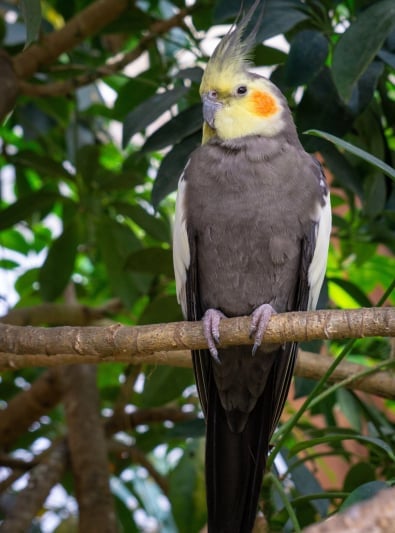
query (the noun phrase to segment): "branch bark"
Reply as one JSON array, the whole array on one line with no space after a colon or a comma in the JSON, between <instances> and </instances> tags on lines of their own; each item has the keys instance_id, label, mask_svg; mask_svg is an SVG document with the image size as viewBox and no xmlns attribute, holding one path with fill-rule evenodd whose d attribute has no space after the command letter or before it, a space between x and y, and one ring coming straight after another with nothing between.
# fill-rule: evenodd
<instances>
[{"instance_id":1,"label":"branch bark","mask_svg":"<svg viewBox=\"0 0 395 533\"><path fill-rule=\"evenodd\" d=\"M79 531L89 533L111 533L117 530L115 513L113 501L109 486L109 474L107 454L107 446L100 415L100 408L99 395L96 385L96 368L85 365L64 367L61 372L61 378L68 431L68 442L77 498L79 509Z\"/></svg>"},{"instance_id":2,"label":"branch bark","mask_svg":"<svg viewBox=\"0 0 395 533\"><path fill-rule=\"evenodd\" d=\"M26 432L33 422L52 409L60 401L61 395L61 391L55 370L50 370L45 372L33 383L29 389L21 392L9 401L5 409L0 411L0 447L4 450L8 450L18 437Z\"/></svg>"},{"instance_id":3,"label":"branch bark","mask_svg":"<svg viewBox=\"0 0 395 533\"><path fill-rule=\"evenodd\" d=\"M367 501L352 506L345 511L334 515L323 522L308 527L303 530L303 533L335 533L339 532L346 533L373 533L391 533L394 531L395 515L395 508L394 504L395 494L395 488L391 488L380 492L373 498Z\"/></svg>"},{"instance_id":4,"label":"branch bark","mask_svg":"<svg viewBox=\"0 0 395 533\"><path fill-rule=\"evenodd\" d=\"M7 513L1 527L1 533L23 533L29 530L32 519L37 513L42 506L51 488L59 482L65 469L67 453L66 444L63 442L56 445L49 451L47 456L35 467L31 471L27 487L16 495L11 508Z\"/></svg>"},{"instance_id":5,"label":"branch bark","mask_svg":"<svg viewBox=\"0 0 395 533\"><path fill-rule=\"evenodd\" d=\"M0 318L0 323L10 324L18 326L37 326L44 325L53 326L58 325L86 326L94 322L107 317L113 313L119 312L123 306L122 302L118 299L113 299L98 307L92 307L76 303L53 303L48 302L33 306L12 309L4 316Z\"/></svg>"},{"instance_id":6,"label":"branch bark","mask_svg":"<svg viewBox=\"0 0 395 533\"><path fill-rule=\"evenodd\" d=\"M19 79L28 79L43 66L50 64L63 53L73 48L90 36L95 34L120 16L131 5L130 0L96 0L79 13L73 17L60 30L45 35L38 43L31 46L15 56L13 60L14 71Z\"/></svg>"},{"instance_id":7,"label":"branch bark","mask_svg":"<svg viewBox=\"0 0 395 533\"><path fill-rule=\"evenodd\" d=\"M118 72L137 59L147 50L150 44L154 41L156 37L169 31L170 29L181 25L186 15L190 13L196 6L192 6L181 10L174 16L165 20L155 21L148 29L147 35L144 35L134 49L122 55L119 59L109 62L90 72L72 78L67 80L50 83L44 85L25 82L20 82L20 91L24 94L31 96L57 96L69 94L73 92L78 88L92 83L100 79Z\"/></svg>"},{"instance_id":8,"label":"branch bark","mask_svg":"<svg viewBox=\"0 0 395 533\"><path fill-rule=\"evenodd\" d=\"M20 355L35 354L46 354L49 358L57 354L74 354L82 357L91 356L99 356L103 359L117 355L129 358L129 363L136 363L136 356L161 351L192 349L201 349L207 347L201 322L180 322L142 326L123 326L119 324L106 327L64 327L44 328L22 327L0 324L0 352ZM265 343L283 343L289 341L309 341L319 339L334 339L357 338L375 336L395 336L395 307L343 310L328 310L284 313L272 316L265 334ZM221 346L242 345L249 345L253 343L249 333L250 317L238 317L222 320L220 324Z\"/></svg>"}]
</instances>

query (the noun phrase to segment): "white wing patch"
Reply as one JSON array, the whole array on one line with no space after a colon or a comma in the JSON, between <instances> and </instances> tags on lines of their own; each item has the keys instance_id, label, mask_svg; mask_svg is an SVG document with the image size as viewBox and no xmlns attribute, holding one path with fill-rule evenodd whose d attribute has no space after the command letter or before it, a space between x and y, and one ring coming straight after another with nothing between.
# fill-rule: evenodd
<instances>
[{"instance_id":1,"label":"white wing patch","mask_svg":"<svg viewBox=\"0 0 395 533\"><path fill-rule=\"evenodd\" d=\"M317 219L316 240L316 244L313 257L308 272L308 280L310 289L308 305L308 310L315 310L324 278L326 269L332 217L331 212L330 194L328 192L325 198L325 205L320 207Z\"/></svg>"},{"instance_id":2,"label":"white wing patch","mask_svg":"<svg viewBox=\"0 0 395 533\"><path fill-rule=\"evenodd\" d=\"M189 164L189 160L179 180L176 203L174 227L173 232L173 261L175 274L177 298L185 318L187 317L186 286L187 274L190 264L190 252L186 224L185 193L186 181L185 183L184 176Z\"/></svg>"}]
</instances>

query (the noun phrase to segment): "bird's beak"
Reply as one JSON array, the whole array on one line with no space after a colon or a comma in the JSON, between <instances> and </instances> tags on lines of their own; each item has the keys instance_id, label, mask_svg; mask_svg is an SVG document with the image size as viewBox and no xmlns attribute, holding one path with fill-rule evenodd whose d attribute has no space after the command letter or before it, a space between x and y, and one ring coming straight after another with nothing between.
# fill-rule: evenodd
<instances>
[{"instance_id":1,"label":"bird's beak","mask_svg":"<svg viewBox=\"0 0 395 533\"><path fill-rule=\"evenodd\" d=\"M207 124L213 129L215 129L215 116L218 110L222 107L222 103L216 100L211 99L207 94L203 94L202 98L203 106L203 117Z\"/></svg>"}]
</instances>

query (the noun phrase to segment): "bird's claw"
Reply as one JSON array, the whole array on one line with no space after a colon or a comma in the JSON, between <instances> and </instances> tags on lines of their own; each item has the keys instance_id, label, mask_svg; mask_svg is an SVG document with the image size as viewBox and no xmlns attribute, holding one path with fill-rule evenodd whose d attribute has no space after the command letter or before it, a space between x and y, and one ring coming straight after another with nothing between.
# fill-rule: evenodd
<instances>
[{"instance_id":1,"label":"bird's claw","mask_svg":"<svg viewBox=\"0 0 395 533\"><path fill-rule=\"evenodd\" d=\"M270 304L263 304L256 309L255 309L251 315L250 337L255 337L254 344L252 350L252 355L255 355L262 342L263 337L265 333L269 322L272 315L277 313Z\"/></svg>"},{"instance_id":2,"label":"bird's claw","mask_svg":"<svg viewBox=\"0 0 395 533\"><path fill-rule=\"evenodd\" d=\"M205 313L202 319L204 335L207 342L210 353L213 358L217 363L221 364L221 362L218 355L218 351L216 345L220 343L219 324L221 319L226 316L220 311L215 309L208 309Z\"/></svg>"}]
</instances>

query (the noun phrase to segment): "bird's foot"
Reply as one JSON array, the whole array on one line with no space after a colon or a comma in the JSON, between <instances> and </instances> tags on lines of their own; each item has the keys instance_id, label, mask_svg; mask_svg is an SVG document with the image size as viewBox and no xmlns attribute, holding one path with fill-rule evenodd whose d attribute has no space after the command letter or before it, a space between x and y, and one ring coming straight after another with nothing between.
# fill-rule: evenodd
<instances>
[{"instance_id":1,"label":"bird's foot","mask_svg":"<svg viewBox=\"0 0 395 533\"><path fill-rule=\"evenodd\" d=\"M205 313L202 319L203 325L204 335L207 342L210 353L213 358L217 363L222 364L218 356L218 351L216 346L219 342L220 338L219 331L219 324L221 319L226 317L221 311L216 309L208 309Z\"/></svg>"},{"instance_id":2,"label":"bird's foot","mask_svg":"<svg viewBox=\"0 0 395 533\"><path fill-rule=\"evenodd\" d=\"M270 304L263 304L256 308L251 315L250 337L254 337L255 339L252 351L252 355L254 355L260 346L262 342L263 337L265 333L269 322L272 315L277 313Z\"/></svg>"}]
</instances>

